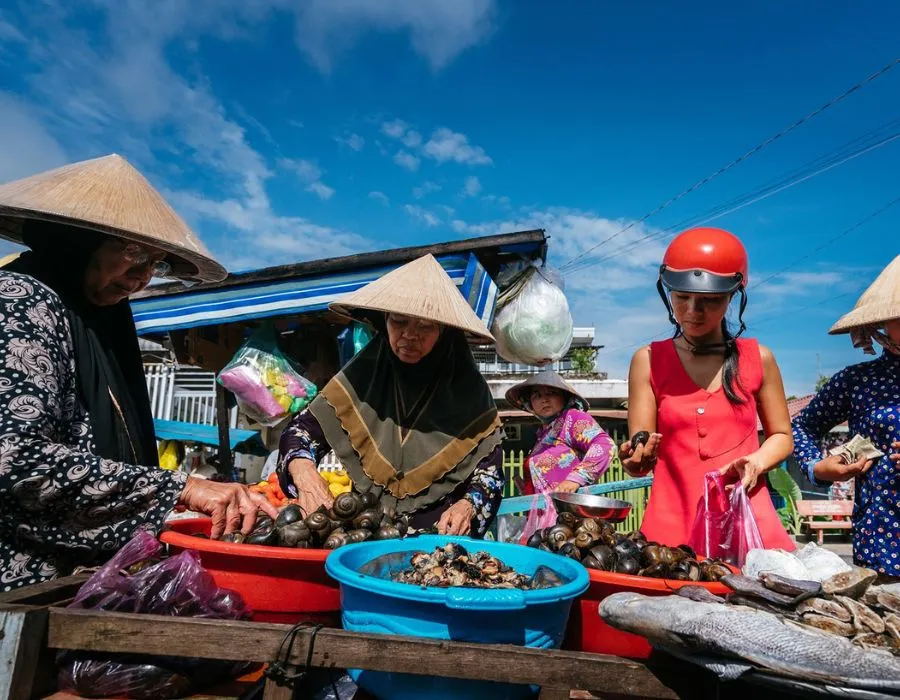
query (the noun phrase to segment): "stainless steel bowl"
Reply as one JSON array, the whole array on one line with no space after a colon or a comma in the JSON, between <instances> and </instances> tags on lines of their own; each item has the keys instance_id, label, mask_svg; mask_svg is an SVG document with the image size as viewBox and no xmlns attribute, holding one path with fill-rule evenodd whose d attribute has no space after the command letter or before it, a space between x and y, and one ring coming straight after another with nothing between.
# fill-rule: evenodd
<instances>
[{"instance_id":1,"label":"stainless steel bowl","mask_svg":"<svg viewBox=\"0 0 900 700\"><path fill-rule=\"evenodd\" d=\"M600 496L577 493L554 492L550 495L558 512L570 512L581 518L592 518L616 523L624 521L627 517L632 507L630 502Z\"/></svg>"}]
</instances>

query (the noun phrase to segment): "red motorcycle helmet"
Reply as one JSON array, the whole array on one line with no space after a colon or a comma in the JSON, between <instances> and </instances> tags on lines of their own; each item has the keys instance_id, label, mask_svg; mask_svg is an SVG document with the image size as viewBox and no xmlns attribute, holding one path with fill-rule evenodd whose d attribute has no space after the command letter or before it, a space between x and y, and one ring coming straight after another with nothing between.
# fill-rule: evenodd
<instances>
[{"instance_id":1,"label":"red motorcycle helmet","mask_svg":"<svg viewBox=\"0 0 900 700\"><path fill-rule=\"evenodd\" d=\"M696 227L679 234L668 246L660 268L660 281L670 291L717 294L732 293L747 286L748 278L748 258L746 250L740 240L729 232L722 229L709 227Z\"/></svg>"},{"instance_id":2,"label":"red motorcycle helmet","mask_svg":"<svg viewBox=\"0 0 900 700\"><path fill-rule=\"evenodd\" d=\"M722 229L710 227L696 227L683 232L672 241L666 250L659 272L657 290L668 312L670 322L676 327L676 335L680 334L681 330L675 318L666 290L686 293L713 294L727 294L740 293L739 321L740 328L733 338L740 336L746 328L743 317L747 302L746 288L748 281L748 255L741 241L731 233Z\"/></svg>"}]
</instances>

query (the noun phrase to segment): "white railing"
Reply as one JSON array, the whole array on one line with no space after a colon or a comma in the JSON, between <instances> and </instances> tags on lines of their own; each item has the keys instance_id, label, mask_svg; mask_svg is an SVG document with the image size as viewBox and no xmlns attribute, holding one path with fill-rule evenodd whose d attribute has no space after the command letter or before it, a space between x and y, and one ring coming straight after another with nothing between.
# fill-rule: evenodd
<instances>
[{"instance_id":1,"label":"white railing","mask_svg":"<svg viewBox=\"0 0 900 700\"><path fill-rule=\"evenodd\" d=\"M172 420L205 425L217 425L215 374L195 368L155 363L143 365L147 383L153 417L162 420ZM237 428L237 408L230 412L230 427Z\"/></svg>"}]
</instances>

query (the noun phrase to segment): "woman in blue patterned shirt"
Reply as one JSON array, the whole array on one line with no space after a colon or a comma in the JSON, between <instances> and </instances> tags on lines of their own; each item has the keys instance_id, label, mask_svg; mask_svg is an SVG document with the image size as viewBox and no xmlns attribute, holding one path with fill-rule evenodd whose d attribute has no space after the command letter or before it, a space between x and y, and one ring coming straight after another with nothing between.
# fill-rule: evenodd
<instances>
[{"instance_id":1,"label":"woman in blue patterned shirt","mask_svg":"<svg viewBox=\"0 0 900 700\"><path fill-rule=\"evenodd\" d=\"M809 479L817 485L856 479L853 540L855 563L891 576L900 576L900 413L900 255L881 274L858 301L854 309L835 324L829 333L850 333L854 346L874 355L873 342L881 345L884 351L877 359L845 368L831 378L794 422L793 431L796 455ZM885 456L875 460L861 459L851 464L844 463L839 457L824 455L821 446L822 439L832 428L846 420L849 424L850 435L859 434L870 439Z\"/></svg>"}]
</instances>

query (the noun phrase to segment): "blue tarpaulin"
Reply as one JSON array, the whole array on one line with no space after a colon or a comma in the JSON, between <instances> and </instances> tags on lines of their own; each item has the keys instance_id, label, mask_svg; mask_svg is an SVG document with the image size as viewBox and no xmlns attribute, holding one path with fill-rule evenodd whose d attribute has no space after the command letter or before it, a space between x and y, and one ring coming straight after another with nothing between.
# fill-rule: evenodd
<instances>
[{"instance_id":1,"label":"blue tarpaulin","mask_svg":"<svg viewBox=\"0 0 900 700\"><path fill-rule=\"evenodd\" d=\"M218 447L219 443L218 427L177 421L154 419L155 432L158 440L174 440L184 442L198 443ZM245 447L243 451L266 451L259 432L254 430L243 430L232 428L229 430L230 446L233 451L239 446Z\"/></svg>"}]
</instances>

